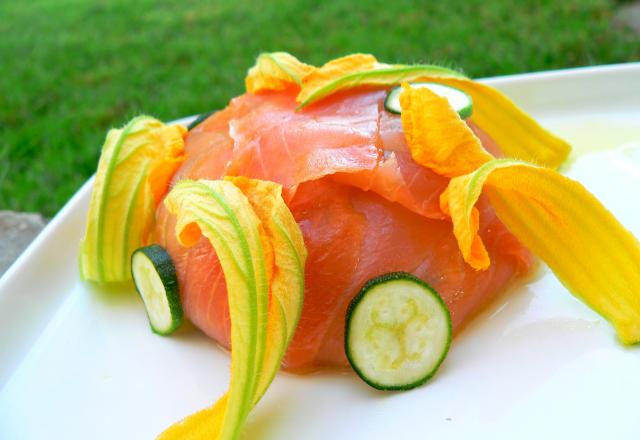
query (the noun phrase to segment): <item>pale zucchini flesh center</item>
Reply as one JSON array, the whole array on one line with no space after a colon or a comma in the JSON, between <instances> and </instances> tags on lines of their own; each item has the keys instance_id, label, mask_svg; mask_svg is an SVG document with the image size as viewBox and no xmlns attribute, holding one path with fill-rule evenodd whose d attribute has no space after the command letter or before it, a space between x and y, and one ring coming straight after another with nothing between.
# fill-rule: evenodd
<instances>
[{"instance_id":1,"label":"pale zucchini flesh center","mask_svg":"<svg viewBox=\"0 0 640 440\"><path fill-rule=\"evenodd\" d=\"M429 89L438 95L447 99L449 103L454 110L459 111L469 105L469 98L467 94L457 89L437 84L414 83L410 86L414 88L427 88Z\"/></svg>"},{"instance_id":2,"label":"pale zucchini flesh center","mask_svg":"<svg viewBox=\"0 0 640 440\"><path fill-rule=\"evenodd\" d=\"M134 280L142 298L150 321L153 327L160 331L164 331L170 328L172 324L172 318L171 311L164 285L152 261L142 252L137 252L134 257L132 265Z\"/></svg>"},{"instance_id":3,"label":"pale zucchini flesh center","mask_svg":"<svg viewBox=\"0 0 640 440\"><path fill-rule=\"evenodd\" d=\"M355 310L350 327L349 342L352 356L363 374L382 385L391 386L415 382L421 380L437 366L440 361L449 336L449 324L441 302L431 294L425 293L424 288L414 282L403 280L394 280L371 288Z\"/></svg>"},{"instance_id":4,"label":"pale zucchini flesh center","mask_svg":"<svg viewBox=\"0 0 640 440\"><path fill-rule=\"evenodd\" d=\"M415 89L422 88L427 88L439 96L447 99L450 106L463 117L468 117L471 113L471 97L464 92L456 88L434 83L411 83L410 87ZM402 92L402 87L397 87L390 92L391 95L387 106L397 113L401 113L400 96Z\"/></svg>"}]
</instances>

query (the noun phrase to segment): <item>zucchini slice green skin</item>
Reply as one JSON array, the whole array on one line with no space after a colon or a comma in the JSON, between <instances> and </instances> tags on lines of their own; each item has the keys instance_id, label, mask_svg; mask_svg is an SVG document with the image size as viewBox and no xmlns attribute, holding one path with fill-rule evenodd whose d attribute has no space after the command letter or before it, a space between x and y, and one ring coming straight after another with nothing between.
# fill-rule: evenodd
<instances>
[{"instance_id":1,"label":"zucchini slice green skin","mask_svg":"<svg viewBox=\"0 0 640 440\"><path fill-rule=\"evenodd\" d=\"M190 131L201 123L205 120L215 112L215 110L199 114L196 119L195 119L187 126L187 130Z\"/></svg>"},{"instance_id":2,"label":"zucchini slice green skin","mask_svg":"<svg viewBox=\"0 0 640 440\"><path fill-rule=\"evenodd\" d=\"M465 92L457 88L442 84L430 82L417 82L410 83L411 87L418 88L428 88L439 96L446 98L454 109L462 119L466 119L472 115L473 108L471 96ZM402 86L398 86L389 91L385 100L384 105L386 110L397 115L401 113L401 109L399 97L402 92Z\"/></svg>"},{"instance_id":3,"label":"zucchini slice green skin","mask_svg":"<svg viewBox=\"0 0 640 440\"><path fill-rule=\"evenodd\" d=\"M131 262L132 277L137 291L143 301L151 329L154 333L165 336L173 333L181 324L183 320L183 310L180 302L178 281L175 267L170 256L164 248L158 245L151 245L137 249L132 255Z\"/></svg>"},{"instance_id":4,"label":"zucchini slice green skin","mask_svg":"<svg viewBox=\"0 0 640 440\"><path fill-rule=\"evenodd\" d=\"M350 304L347 313L345 336L345 350L347 358L355 371L368 385L380 390L408 390L424 384L435 374L447 355L452 340L452 330L450 313L445 303L433 288L423 281L411 274L403 272L393 272L371 279L363 287Z\"/></svg>"}]
</instances>

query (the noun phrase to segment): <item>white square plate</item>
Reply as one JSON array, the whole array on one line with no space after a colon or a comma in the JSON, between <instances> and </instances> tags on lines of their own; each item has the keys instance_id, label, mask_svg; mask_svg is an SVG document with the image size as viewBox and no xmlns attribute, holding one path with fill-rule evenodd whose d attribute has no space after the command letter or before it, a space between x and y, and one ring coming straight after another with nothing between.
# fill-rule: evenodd
<instances>
[{"instance_id":1,"label":"white square plate","mask_svg":"<svg viewBox=\"0 0 640 440\"><path fill-rule=\"evenodd\" d=\"M439 374L427 385L406 393L382 393L369 388L352 373L325 373L303 376L280 373L264 399L251 414L243 436L248 439L403 438L459 439L590 438L639 439L638 403L640 396L640 348L625 348L617 342L611 326L566 291L544 266L533 279L498 299L455 339L452 349ZM142 305L133 290L102 290L79 281L76 261L91 189L91 180L84 185L0 281L0 439L150 439L174 421L215 401L228 385L229 356L190 326L169 339L156 336L149 330ZM640 63L493 78L485 81L504 91L540 121L573 144L579 157L564 170L592 190L636 236L640 236L640 206L637 194L640 187ZM626 147L625 154L613 153Z\"/></svg>"}]
</instances>

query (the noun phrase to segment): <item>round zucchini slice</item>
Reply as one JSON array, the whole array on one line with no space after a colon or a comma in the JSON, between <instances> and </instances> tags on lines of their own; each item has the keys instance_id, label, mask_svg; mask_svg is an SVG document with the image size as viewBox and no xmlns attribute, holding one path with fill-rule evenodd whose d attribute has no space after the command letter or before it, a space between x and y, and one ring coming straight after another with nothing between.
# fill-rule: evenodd
<instances>
[{"instance_id":1,"label":"round zucchini slice","mask_svg":"<svg viewBox=\"0 0 640 440\"><path fill-rule=\"evenodd\" d=\"M345 348L347 357L353 368L364 381L373 387L382 390L407 390L423 384L435 374L448 352L452 337L451 318L447 307L436 291L423 281L408 273L397 272L380 276L367 282L351 303L347 313L345 337Z\"/></svg>"},{"instance_id":2,"label":"round zucchini slice","mask_svg":"<svg viewBox=\"0 0 640 440\"><path fill-rule=\"evenodd\" d=\"M179 327L183 320L183 313L180 301L177 277L175 268L171 258L165 249L157 244L137 249L132 255L131 264L132 276L135 286L143 301L152 331L161 335L169 335Z\"/></svg>"},{"instance_id":3,"label":"round zucchini slice","mask_svg":"<svg viewBox=\"0 0 640 440\"><path fill-rule=\"evenodd\" d=\"M459 115L463 119L470 117L472 113L472 99L470 95L459 89L449 86L437 83L427 82L416 82L409 85L414 88L427 88L438 95L447 99L449 103L452 107ZM386 97L384 105L386 110L392 113L401 114L400 96L403 87L399 86L391 90Z\"/></svg>"},{"instance_id":4,"label":"round zucchini slice","mask_svg":"<svg viewBox=\"0 0 640 440\"><path fill-rule=\"evenodd\" d=\"M200 114L187 126L187 130L190 131L204 121L216 111L214 110Z\"/></svg>"}]
</instances>

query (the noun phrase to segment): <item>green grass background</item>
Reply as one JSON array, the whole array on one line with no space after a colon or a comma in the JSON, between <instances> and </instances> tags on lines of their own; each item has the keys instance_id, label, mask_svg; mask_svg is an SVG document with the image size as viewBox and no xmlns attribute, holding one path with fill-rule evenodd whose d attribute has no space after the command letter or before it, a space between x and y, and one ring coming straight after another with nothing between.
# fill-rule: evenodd
<instances>
[{"instance_id":1,"label":"green grass background","mask_svg":"<svg viewBox=\"0 0 640 440\"><path fill-rule=\"evenodd\" d=\"M223 107L229 98L242 92L244 74L260 51L286 50L311 63L320 64L331 58L356 51L372 53L386 62L435 62L458 66L473 76L487 76L577 66L640 60L640 40L612 24L612 14L618 2L603 0L484 0L416 1L405 0L317 1L183 0L179 1L123 0L42 0L20 1L0 0L0 209L39 211L51 217L94 171L106 130L142 112L167 120Z\"/></svg>"}]
</instances>

